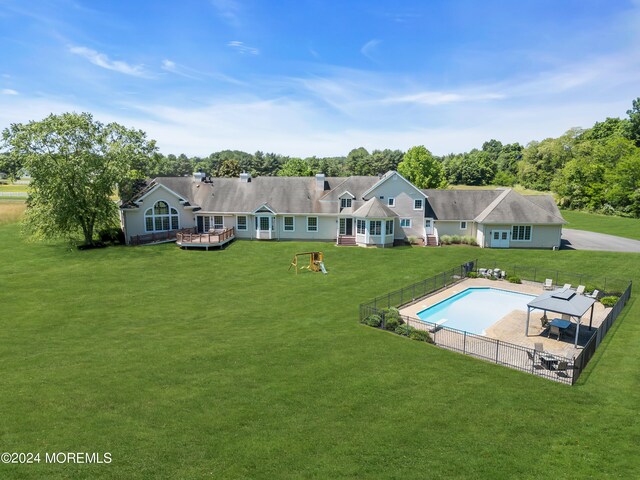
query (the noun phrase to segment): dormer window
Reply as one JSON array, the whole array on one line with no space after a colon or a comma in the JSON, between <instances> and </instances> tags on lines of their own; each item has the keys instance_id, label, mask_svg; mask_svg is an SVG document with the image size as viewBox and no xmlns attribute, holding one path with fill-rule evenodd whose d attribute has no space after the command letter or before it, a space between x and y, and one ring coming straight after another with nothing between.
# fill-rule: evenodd
<instances>
[{"instance_id":1,"label":"dormer window","mask_svg":"<svg viewBox=\"0 0 640 480\"><path fill-rule=\"evenodd\" d=\"M350 198L342 198L341 200L341 204L340 208L342 209L347 208L351 208L352 206L352 199Z\"/></svg>"}]
</instances>

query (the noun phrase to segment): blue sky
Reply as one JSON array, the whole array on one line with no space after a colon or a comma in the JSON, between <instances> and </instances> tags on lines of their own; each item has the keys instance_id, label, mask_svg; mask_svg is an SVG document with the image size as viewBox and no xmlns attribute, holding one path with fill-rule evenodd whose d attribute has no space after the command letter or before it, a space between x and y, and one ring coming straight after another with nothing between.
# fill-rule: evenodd
<instances>
[{"instance_id":1,"label":"blue sky","mask_svg":"<svg viewBox=\"0 0 640 480\"><path fill-rule=\"evenodd\" d=\"M331 2L315 0L277 1L216 0L150 1L0 0L0 128L66 111L89 111L102 122L114 121L147 131L163 152L205 155L223 149L260 150L298 156L346 155L353 147L406 149L422 144L437 154L469 150L492 138L523 143L559 135L573 126L587 127L609 116L623 117L640 90L640 0L627 1L553 0L517 1L365 1Z\"/></svg>"}]
</instances>

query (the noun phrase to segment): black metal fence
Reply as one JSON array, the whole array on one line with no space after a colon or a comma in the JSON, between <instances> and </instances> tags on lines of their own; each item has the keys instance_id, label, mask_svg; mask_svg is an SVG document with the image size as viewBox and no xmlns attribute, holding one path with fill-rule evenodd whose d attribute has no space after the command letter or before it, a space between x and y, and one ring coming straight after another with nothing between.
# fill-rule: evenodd
<instances>
[{"instance_id":1,"label":"black metal fence","mask_svg":"<svg viewBox=\"0 0 640 480\"><path fill-rule=\"evenodd\" d=\"M574 384L586 366L598 346L621 312L631 294L632 283L610 278L600 278L577 274L519 266L499 267L510 276L518 276L522 280L533 282L541 282L549 278L557 284L571 283L577 285L582 281L590 285L590 290L600 286L602 294L615 294L620 296L617 302L600 326L595 331L579 355L574 359L539 351L520 345L487 337L405 316L400 317L407 325L416 329L428 331L434 344L444 348L567 384ZM471 272L477 272L479 268L477 260L474 260L424 280L377 297L360 305L359 313L361 323L374 314L383 319L380 328L385 329L385 315L389 308L403 306L462 281ZM498 264L492 266L486 265L482 268L497 269Z\"/></svg>"}]
</instances>

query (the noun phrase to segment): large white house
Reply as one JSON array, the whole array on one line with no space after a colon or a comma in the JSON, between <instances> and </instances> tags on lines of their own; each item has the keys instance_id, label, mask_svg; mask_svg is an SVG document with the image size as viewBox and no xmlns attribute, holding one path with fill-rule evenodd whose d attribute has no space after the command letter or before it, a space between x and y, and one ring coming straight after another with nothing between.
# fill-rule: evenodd
<instances>
[{"instance_id":1,"label":"large white house","mask_svg":"<svg viewBox=\"0 0 640 480\"><path fill-rule=\"evenodd\" d=\"M390 246L405 242L412 237L422 239L426 245L437 245L441 235L467 235L475 237L481 247L508 248L551 248L560 246L563 219L552 197L544 195L521 195L511 189L489 190L421 190L394 170L380 176L325 177L322 173L312 177L252 177L245 172L237 178L211 178L198 173L191 177L161 177L155 179L133 199L121 206L121 222L128 243L133 244L178 238L178 243L184 246L200 246L217 241L210 235L225 232L224 239L238 238L260 240L323 240L345 245L374 246Z\"/></svg>"}]
</instances>

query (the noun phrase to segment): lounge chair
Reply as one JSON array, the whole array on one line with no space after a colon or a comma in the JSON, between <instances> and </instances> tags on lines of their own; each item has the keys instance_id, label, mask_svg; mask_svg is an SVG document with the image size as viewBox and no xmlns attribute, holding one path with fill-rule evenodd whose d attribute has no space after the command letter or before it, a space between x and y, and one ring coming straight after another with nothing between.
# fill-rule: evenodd
<instances>
[{"instance_id":1,"label":"lounge chair","mask_svg":"<svg viewBox=\"0 0 640 480\"><path fill-rule=\"evenodd\" d=\"M566 283L565 285L564 283L563 289L571 289L571 285L570 283Z\"/></svg>"},{"instance_id":2,"label":"lounge chair","mask_svg":"<svg viewBox=\"0 0 640 480\"><path fill-rule=\"evenodd\" d=\"M584 294L585 288L585 286L583 285L579 285L576 290L576 293L580 294Z\"/></svg>"},{"instance_id":3,"label":"lounge chair","mask_svg":"<svg viewBox=\"0 0 640 480\"><path fill-rule=\"evenodd\" d=\"M552 290L553 288L553 283L552 279L546 279L544 283L543 288L546 290Z\"/></svg>"},{"instance_id":4,"label":"lounge chair","mask_svg":"<svg viewBox=\"0 0 640 480\"><path fill-rule=\"evenodd\" d=\"M590 298L593 298L597 300L599 298L600 294L599 290L595 290L590 294L589 294L584 295Z\"/></svg>"}]
</instances>

